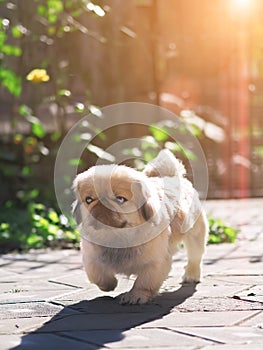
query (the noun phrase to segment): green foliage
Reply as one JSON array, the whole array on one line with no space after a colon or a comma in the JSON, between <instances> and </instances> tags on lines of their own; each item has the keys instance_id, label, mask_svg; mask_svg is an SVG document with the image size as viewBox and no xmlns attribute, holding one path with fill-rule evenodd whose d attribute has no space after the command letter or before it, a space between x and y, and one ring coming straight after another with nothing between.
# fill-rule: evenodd
<instances>
[{"instance_id":1,"label":"green foliage","mask_svg":"<svg viewBox=\"0 0 263 350\"><path fill-rule=\"evenodd\" d=\"M236 239L237 234L239 231L231 226L227 226L222 220L209 217L209 237L208 244L229 243L234 243Z\"/></svg>"},{"instance_id":2,"label":"green foliage","mask_svg":"<svg viewBox=\"0 0 263 350\"><path fill-rule=\"evenodd\" d=\"M165 126L151 125L149 128L149 130L154 138L157 142L162 142L166 141L169 137L169 133L166 130Z\"/></svg>"},{"instance_id":3,"label":"green foliage","mask_svg":"<svg viewBox=\"0 0 263 350\"><path fill-rule=\"evenodd\" d=\"M17 57L21 56L22 52L21 48L15 45L8 44L7 41L8 37L6 33L6 28L9 24L9 20L0 17L0 54L1 52L0 61L0 84L7 89L10 93L16 97L19 97L21 93L21 77L17 76L15 72L4 64L4 60L6 56L13 56Z\"/></svg>"},{"instance_id":4,"label":"green foliage","mask_svg":"<svg viewBox=\"0 0 263 350\"><path fill-rule=\"evenodd\" d=\"M18 110L20 115L24 116L26 121L30 124L31 128L31 131L33 135L39 138L43 138L44 137L46 133L44 127L40 121L37 117L33 115L33 112L28 106L24 105L20 105Z\"/></svg>"},{"instance_id":5,"label":"green foliage","mask_svg":"<svg viewBox=\"0 0 263 350\"><path fill-rule=\"evenodd\" d=\"M69 220L64 216L57 213L57 211L41 203L30 201L23 207L16 204L8 200L1 209L0 216L0 253L6 252L10 250L27 250L32 248L55 247L78 247L79 239L79 232Z\"/></svg>"},{"instance_id":6,"label":"green foliage","mask_svg":"<svg viewBox=\"0 0 263 350\"><path fill-rule=\"evenodd\" d=\"M7 68L2 68L0 62L0 81L1 85L7 89L10 93L16 97L19 97L21 93L21 77L17 76L16 73L11 70Z\"/></svg>"},{"instance_id":7,"label":"green foliage","mask_svg":"<svg viewBox=\"0 0 263 350\"><path fill-rule=\"evenodd\" d=\"M63 2L62 0L47 0L46 3L47 4L42 4L38 6L37 11L39 15L45 17L48 21L51 24L56 23L58 19L59 15L63 10L64 9Z\"/></svg>"},{"instance_id":8,"label":"green foliage","mask_svg":"<svg viewBox=\"0 0 263 350\"><path fill-rule=\"evenodd\" d=\"M160 150L165 148L168 149L177 156L190 160L195 160L196 158L194 152L184 146L178 141L173 140L171 136L173 131L177 129L177 125L171 120L166 120L161 122L150 125L148 129L150 134L141 137L139 147L131 149L125 149L124 153L131 156L135 158L134 163L136 168L143 169L145 165L156 157ZM177 130L182 134L187 131L181 127ZM136 159L139 155L140 159Z\"/></svg>"},{"instance_id":9,"label":"green foliage","mask_svg":"<svg viewBox=\"0 0 263 350\"><path fill-rule=\"evenodd\" d=\"M69 79L68 63L66 58L59 56L59 49L51 50L62 41L67 44L66 36L77 31L92 36L93 40L101 41L101 37L78 21L79 17L86 13L98 18L107 14L101 7L88 0L35 0L32 4L29 12L30 20L19 24L19 16L12 15L10 19L0 17L0 85L6 89L13 98L15 107L10 117L11 131L8 142L12 144L11 150L0 150L0 166L4 177L24 180L24 185L20 184L16 194L17 202L8 201L0 210L0 244L5 250L12 249L25 249L68 244L74 245L79 242L79 233L64 217L59 215L57 211L37 201L39 190L32 187L32 179L35 175L34 166L45 157L50 157L56 153L59 142L66 132L64 128L65 116L67 107L74 107L76 113L80 118L90 113L99 119L102 115L101 110L88 102L84 104L72 95ZM191 150L184 148L181 144L170 139L169 130L174 127L172 120L149 126L149 134L142 138L139 149L124 150L127 154L138 155L143 159L144 163L148 162L156 156L160 148L166 148L189 159L194 159L195 155ZM58 129L49 134L37 114L37 106L43 102L55 104L57 108ZM210 219L210 243L215 243L234 240L234 231L219 221ZM26 47L28 51L26 54L33 59L28 70L47 70L47 75L28 79L29 75L19 75L13 67L18 65ZM73 142L90 141L94 132L98 134L98 138L103 142L106 138L105 134L89 123L85 131L76 138ZM104 151L99 147L89 143L86 151L109 161L113 161L112 155ZM21 104L23 100L23 91L25 84L39 99L37 103ZM28 125L29 133L22 133L18 130L17 125L21 120ZM47 55L43 58L30 53L36 48L46 49ZM72 159L68 162L73 166L81 166L81 159ZM197 136L201 135L200 129L193 122L192 131ZM71 180L65 175L63 181L70 185ZM10 1L2 0L1 5L9 5ZM51 147L46 144L47 137L51 143ZM140 169L144 164L135 164ZM18 6L14 6L12 11L16 11ZM35 62L33 57L37 57L39 61ZM48 88L44 89L43 84L47 84ZM48 52L53 52L53 56L49 56ZM182 127L181 133L186 132ZM36 13L31 13L34 8Z\"/></svg>"},{"instance_id":10,"label":"green foliage","mask_svg":"<svg viewBox=\"0 0 263 350\"><path fill-rule=\"evenodd\" d=\"M86 0L40 0L28 1L28 7L23 8L23 15L19 14L21 7L16 5L10 6L10 1L5 0L1 2L1 8L6 7L7 18L0 17L0 84L10 95L6 105L12 104L9 119L9 131L0 142L3 147L0 151L0 168L4 181L15 184L9 188L13 191L10 195L12 199L18 198L21 191L30 192L32 185L36 187L37 167L43 163L52 165L60 143L67 131L65 126L66 114L75 111L75 117L80 119L91 112L96 117L101 117L101 111L96 107L90 104L87 90L86 95L86 102L78 101L79 96L73 96L71 89L71 83L69 77L73 74L70 70L70 59L65 53L67 49L71 50L72 35L76 32L94 33L78 21L80 16L91 16L99 18L102 12L97 5L91 9L93 3ZM51 132L43 122L44 115L37 113L40 106L51 110L51 104L55 111L54 128ZM89 122L85 132L79 135L79 140L73 141L89 141L92 133L99 132L99 138L105 141L105 135ZM82 165L73 158L70 162L71 166ZM42 193L52 192L50 184L47 190L42 189ZM98 147L94 153L104 153ZM43 57L38 51L46 53ZM30 61L24 58L30 56ZM91 152L87 148L86 152Z\"/></svg>"},{"instance_id":11,"label":"green foliage","mask_svg":"<svg viewBox=\"0 0 263 350\"><path fill-rule=\"evenodd\" d=\"M21 198L29 203L24 206L19 206L10 201L6 202L1 209L0 216L0 253L6 252L10 250L20 250L24 251L32 248L57 247L64 247L68 248L73 247L78 247L80 239L79 231L74 227L74 223L69 221L65 216L59 215L57 211L43 204L33 201L37 194L34 190ZM231 243L235 242L238 230L230 226L228 226L221 220L209 217L209 235L208 244Z\"/></svg>"}]
</instances>

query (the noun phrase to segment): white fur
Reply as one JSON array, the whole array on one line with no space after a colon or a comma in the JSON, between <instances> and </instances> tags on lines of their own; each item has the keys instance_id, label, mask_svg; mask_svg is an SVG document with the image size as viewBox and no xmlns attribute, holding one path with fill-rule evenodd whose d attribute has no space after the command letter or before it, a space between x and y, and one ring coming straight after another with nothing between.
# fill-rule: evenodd
<instances>
[{"instance_id":1,"label":"white fur","mask_svg":"<svg viewBox=\"0 0 263 350\"><path fill-rule=\"evenodd\" d=\"M121 273L128 275L135 274L137 278L131 290L120 296L120 302L133 304L138 303L146 303L155 296L170 271L173 255L176 251L178 243L183 240L187 252L188 260L183 279L184 282L200 282L202 274L202 259L205 249L208 231L207 219L199 201L198 196L191 183L184 177L185 169L182 163L178 160L167 150L163 150L153 161L146 166L144 173L140 173L133 169L121 166L111 166L95 167L77 176L74 183L77 200L81 202L82 230L84 237L82 241L83 264L90 281L98 286L101 290L108 291L115 289L117 283L116 274ZM90 221L89 207L84 203L82 191L87 191L86 184L92 185L95 180L99 185L98 191L104 196L111 196L121 182L123 188L135 182L134 193L131 202L139 204L146 195L146 209L152 209L154 217L145 223L142 216L141 209L137 209L130 213L122 211L116 219L127 221L127 228L115 228L105 225L95 229L90 227ZM104 182L108 179L111 183L111 179L116 180L115 190L110 192L108 184L104 186ZM127 203L127 208L132 204Z\"/></svg>"}]
</instances>

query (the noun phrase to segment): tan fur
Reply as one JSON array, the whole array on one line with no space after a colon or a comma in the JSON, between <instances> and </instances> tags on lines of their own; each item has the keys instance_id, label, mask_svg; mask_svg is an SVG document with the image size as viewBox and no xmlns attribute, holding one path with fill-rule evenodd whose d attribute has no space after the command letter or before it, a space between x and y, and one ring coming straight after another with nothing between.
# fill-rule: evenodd
<instances>
[{"instance_id":1,"label":"tan fur","mask_svg":"<svg viewBox=\"0 0 263 350\"><path fill-rule=\"evenodd\" d=\"M167 225L163 225L160 233L142 243L126 247L118 247L100 244L88 239L82 238L82 244L83 262L85 270L91 282L96 284L103 291L113 290L117 285L116 274L121 273L128 275L135 274L137 278L131 290L120 295L120 302L134 304L138 303L142 304L148 302L156 295L171 269L172 257L176 251L178 243L183 241L187 251L188 263L185 269L184 282L199 282L201 278L201 265L206 243L208 228L206 217L202 210L193 224L186 232L182 232L183 224L188 214L180 205L180 201L176 202L178 194L173 188L173 183L178 185L178 180L182 180L182 188L186 186L188 192L190 187L187 180L183 178L182 164L175 160L173 173L168 173L168 185L164 185L166 173L158 177L158 156L152 169L148 165L146 173L140 173L133 169L123 166L96 166L77 176L73 185L76 195L81 215L82 230L88 232L92 228L99 237L104 232L99 225L105 226L105 237L116 229L116 231L125 234L128 227L135 230L146 222L150 222L153 227L157 228L167 221ZM128 201L121 205L116 202L116 196L125 197ZM88 196L94 200L89 205L85 202ZM180 171L176 173L179 165ZM107 227L111 229L108 234Z\"/></svg>"}]
</instances>

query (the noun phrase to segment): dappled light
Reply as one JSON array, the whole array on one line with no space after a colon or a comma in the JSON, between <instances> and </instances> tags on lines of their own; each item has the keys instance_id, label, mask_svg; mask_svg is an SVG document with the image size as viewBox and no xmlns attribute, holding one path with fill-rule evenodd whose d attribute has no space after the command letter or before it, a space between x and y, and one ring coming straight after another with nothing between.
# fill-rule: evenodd
<instances>
[{"instance_id":1,"label":"dappled light","mask_svg":"<svg viewBox=\"0 0 263 350\"><path fill-rule=\"evenodd\" d=\"M263 0L0 0L0 293L0 349L77 349L228 349L262 349L263 257L263 12Z\"/></svg>"},{"instance_id":2,"label":"dappled light","mask_svg":"<svg viewBox=\"0 0 263 350\"><path fill-rule=\"evenodd\" d=\"M79 123L79 133L72 138L65 162L70 168L80 172L92 166L97 162L114 163L117 158L113 151L120 147L122 163L143 170L147 162L152 160L161 148L166 148L186 164L188 179L194 180L191 162L199 163L194 142L182 143L188 132L194 137L203 150L209 176L207 198L234 198L259 197L263 195L262 179L263 173L263 136L262 121L263 99L263 4L261 0L204 0L201 7L198 0L133 0L125 2L125 6L118 0L99 0L15 1L2 0L0 5L0 167L1 205L5 206L3 212L18 205L28 209L32 202L37 205L43 202L48 211L59 210L53 189L53 168L61 145L70 129ZM160 115L140 112L134 118L141 123L128 123L133 119L126 113L109 117L103 107L129 102L145 103L166 109L170 113L165 120L160 120ZM70 201L72 177L70 171L62 175L59 179ZM77 156L74 152L79 146L83 146L83 153ZM137 140L129 146L121 142L127 139ZM178 130L178 136L175 140L170 133ZM4 237L8 230L5 224L2 229ZM33 218L29 210L29 222Z\"/></svg>"}]
</instances>

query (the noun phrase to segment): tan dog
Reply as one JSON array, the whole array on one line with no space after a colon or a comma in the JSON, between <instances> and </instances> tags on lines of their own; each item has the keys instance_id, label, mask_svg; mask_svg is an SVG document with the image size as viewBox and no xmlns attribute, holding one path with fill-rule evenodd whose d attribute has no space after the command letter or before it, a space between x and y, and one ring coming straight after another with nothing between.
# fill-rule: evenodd
<instances>
[{"instance_id":1,"label":"tan dog","mask_svg":"<svg viewBox=\"0 0 263 350\"><path fill-rule=\"evenodd\" d=\"M148 302L156 295L171 269L172 257L176 251L178 242L183 241L186 247L188 258L188 262L185 269L184 282L199 282L201 277L201 265L206 243L208 228L207 220L200 203L196 192L189 181L184 177L185 170L181 162L174 157L168 150L162 150L154 160L147 165L143 173L125 166L109 165L102 165L96 166L78 175L74 181L73 186L77 198L73 210L81 223L83 263L87 274L91 282L96 284L103 291L113 291L117 285L116 273L138 276L131 290L120 295L120 303L141 304Z\"/></svg>"}]
</instances>

